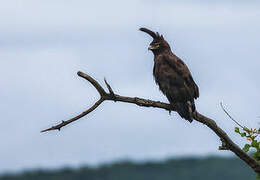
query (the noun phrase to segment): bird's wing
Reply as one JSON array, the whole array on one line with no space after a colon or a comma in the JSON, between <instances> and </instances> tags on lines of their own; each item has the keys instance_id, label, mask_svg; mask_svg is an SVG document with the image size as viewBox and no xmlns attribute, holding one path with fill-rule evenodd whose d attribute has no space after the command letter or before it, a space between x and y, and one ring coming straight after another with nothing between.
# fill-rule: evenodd
<instances>
[{"instance_id":1,"label":"bird's wing","mask_svg":"<svg viewBox=\"0 0 260 180\"><path fill-rule=\"evenodd\" d=\"M181 59L176 56L177 55L171 54L165 54L165 59L168 63L174 70L174 71L178 73L178 75L182 77L185 83L185 84L188 88L190 92L195 99L199 97L199 91L198 87L194 81L188 68Z\"/></svg>"}]
</instances>

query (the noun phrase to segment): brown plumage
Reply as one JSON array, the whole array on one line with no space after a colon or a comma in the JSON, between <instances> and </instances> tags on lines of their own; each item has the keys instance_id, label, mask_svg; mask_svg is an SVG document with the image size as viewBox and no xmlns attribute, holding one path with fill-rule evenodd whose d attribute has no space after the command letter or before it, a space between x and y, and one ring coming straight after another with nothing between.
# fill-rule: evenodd
<instances>
[{"instance_id":1,"label":"brown plumage","mask_svg":"<svg viewBox=\"0 0 260 180\"><path fill-rule=\"evenodd\" d=\"M152 51L154 55L154 63L153 74L156 82L159 86L159 88L167 98L172 105L176 107L176 110L181 117L192 123L193 117L192 115L195 110L195 106L194 99L199 98L199 91L198 87L194 81L188 68L181 59L174 54L171 50L170 46L158 32L156 33L146 28L141 28L139 30L147 33L154 38L150 45L148 49Z\"/></svg>"}]
</instances>

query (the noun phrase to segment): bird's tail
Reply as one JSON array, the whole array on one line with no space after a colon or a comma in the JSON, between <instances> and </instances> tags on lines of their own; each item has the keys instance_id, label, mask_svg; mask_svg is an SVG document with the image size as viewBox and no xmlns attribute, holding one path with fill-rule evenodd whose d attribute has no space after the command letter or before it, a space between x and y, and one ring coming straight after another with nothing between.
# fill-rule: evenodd
<instances>
[{"instance_id":1,"label":"bird's tail","mask_svg":"<svg viewBox=\"0 0 260 180\"><path fill-rule=\"evenodd\" d=\"M196 110L194 101L190 102L192 101L188 101L186 102L179 102L174 104L175 107L178 114L183 118L189 121L190 122L194 121L193 120L193 112Z\"/></svg>"}]
</instances>

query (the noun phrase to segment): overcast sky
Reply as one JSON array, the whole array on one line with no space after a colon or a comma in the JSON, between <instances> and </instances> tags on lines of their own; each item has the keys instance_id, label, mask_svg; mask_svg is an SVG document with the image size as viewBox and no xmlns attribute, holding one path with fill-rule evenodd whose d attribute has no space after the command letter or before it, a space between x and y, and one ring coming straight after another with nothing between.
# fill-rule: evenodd
<instances>
[{"instance_id":1,"label":"overcast sky","mask_svg":"<svg viewBox=\"0 0 260 180\"><path fill-rule=\"evenodd\" d=\"M135 96L168 102L166 98L160 93L152 78L153 54L146 50L152 38L137 30L141 27L148 27L163 34L177 56L181 57L189 67L196 82L200 89L200 97L196 102L198 111L212 118L241 146L244 142L233 132L235 124L224 114L219 105L222 100L234 117L243 124L252 127L259 127L259 96L260 36L260 16L259 3L255 1L219 1L156 1L140 0L122 1L112 0L108 1L26 0L2 1L0 8L0 96L1 100L0 107L1 118L0 123L0 172L14 171L32 168L56 168L66 166L77 167L84 164L94 165L122 159L143 160L160 159L183 156L232 155L232 153L217 150L220 143L219 138L205 126L195 122L191 124L181 118L174 112L170 117L167 111L159 109L143 108L130 104L106 102L92 113L78 121L65 127L61 131L39 133L43 129L79 114L95 103L99 95L90 84L77 76L76 72L80 70L91 75L104 85L102 81L105 76L117 94Z\"/></svg>"}]
</instances>

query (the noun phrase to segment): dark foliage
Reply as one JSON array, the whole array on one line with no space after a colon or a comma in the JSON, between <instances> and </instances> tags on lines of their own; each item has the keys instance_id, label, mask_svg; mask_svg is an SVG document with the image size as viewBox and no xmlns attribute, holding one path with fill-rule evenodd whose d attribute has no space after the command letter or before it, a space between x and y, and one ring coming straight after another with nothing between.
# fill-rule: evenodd
<instances>
[{"instance_id":1,"label":"dark foliage","mask_svg":"<svg viewBox=\"0 0 260 180\"><path fill-rule=\"evenodd\" d=\"M174 159L163 162L152 162L140 163L124 162L108 164L95 168L83 167L79 169L67 169L69 168L53 171L42 170L34 171L30 171L15 175L3 175L0 180L149 180L192 180L196 179L201 180L226 180L228 179L245 180L255 179L255 173L243 162L238 159L232 158L219 158L214 157L210 158L200 159L196 158Z\"/></svg>"}]
</instances>

